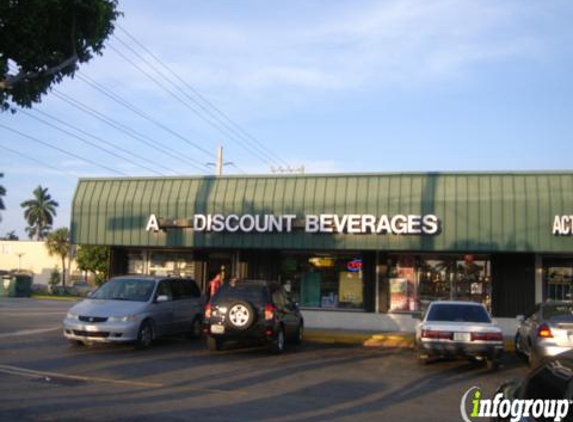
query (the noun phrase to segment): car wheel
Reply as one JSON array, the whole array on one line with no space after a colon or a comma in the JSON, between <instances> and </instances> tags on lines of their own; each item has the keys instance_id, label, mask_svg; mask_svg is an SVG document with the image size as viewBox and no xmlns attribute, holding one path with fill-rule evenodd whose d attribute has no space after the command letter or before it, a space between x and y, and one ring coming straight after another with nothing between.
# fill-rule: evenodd
<instances>
[{"instance_id":1,"label":"car wheel","mask_svg":"<svg viewBox=\"0 0 573 422\"><path fill-rule=\"evenodd\" d=\"M293 340L294 344L298 344L302 343L304 335L304 325L302 321L300 323L297 331L296 336Z\"/></svg>"},{"instance_id":2,"label":"car wheel","mask_svg":"<svg viewBox=\"0 0 573 422\"><path fill-rule=\"evenodd\" d=\"M275 337L269 346L269 349L272 353L279 354L283 352L285 347L285 338L284 329L281 327L277 333Z\"/></svg>"},{"instance_id":3,"label":"car wheel","mask_svg":"<svg viewBox=\"0 0 573 422\"><path fill-rule=\"evenodd\" d=\"M246 330L253 324L255 315L253 307L248 303L243 301L239 301L232 304L229 308L227 315L227 321L230 326L235 329L240 330Z\"/></svg>"},{"instance_id":4,"label":"car wheel","mask_svg":"<svg viewBox=\"0 0 573 422\"><path fill-rule=\"evenodd\" d=\"M535 347L531 346L530 347L528 358L528 363L530 367L535 367L540 363L540 359L538 355L535 351Z\"/></svg>"},{"instance_id":5,"label":"car wheel","mask_svg":"<svg viewBox=\"0 0 573 422\"><path fill-rule=\"evenodd\" d=\"M191 339L200 338L202 334L202 323L201 318L197 317L193 321L191 329L190 335Z\"/></svg>"},{"instance_id":6,"label":"car wheel","mask_svg":"<svg viewBox=\"0 0 573 422\"><path fill-rule=\"evenodd\" d=\"M518 356L523 356L524 354L524 353L521 342L521 335L518 333L516 333L514 342L515 344L515 351Z\"/></svg>"},{"instance_id":7,"label":"car wheel","mask_svg":"<svg viewBox=\"0 0 573 422\"><path fill-rule=\"evenodd\" d=\"M152 322L149 320L144 320L141 324L139 329L136 344L137 349L145 349L150 347L153 341L154 337L154 331Z\"/></svg>"},{"instance_id":8,"label":"car wheel","mask_svg":"<svg viewBox=\"0 0 573 422\"><path fill-rule=\"evenodd\" d=\"M220 339L209 336L208 338L207 336L207 342L208 350L211 352L219 351L222 349L223 345L223 341Z\"/></svg>"},{"instance_id":9,"label":"car wheel","mask_svg":"<svg viewBox=\"0 0 573 422\"><path fill-rule=\"evenodd\" d=\"M499 367L499 363L500 363L498 359L493 359L487 358L486 361L486 366L488 370L493 371L497 370Z\"/></svg>"},{"instance_id":10,"label":"car wheel","mask_svg":"<svg viewBox=\"0 0 573 422\"><path fill-rule=\"evenodd\" d=\"M430 362L430 358L428 354L425 353L421 350L417 350L417 363L420 365L426 365Z\"/></svg>"}]
</instances>

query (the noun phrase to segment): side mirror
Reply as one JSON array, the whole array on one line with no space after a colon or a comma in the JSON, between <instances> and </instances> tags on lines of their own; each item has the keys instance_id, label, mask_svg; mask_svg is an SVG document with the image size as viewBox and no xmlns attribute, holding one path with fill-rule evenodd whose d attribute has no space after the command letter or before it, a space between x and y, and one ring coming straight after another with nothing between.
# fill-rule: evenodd
<instances>
[{"instance_id":1,"label":"side mirror","mask_svg":"<svg viewBox=\"0 0 573 422\"><path fill-rule=\"evenodd\" d=\"M517 315L516 318L517 322L520 324L524 322L525 320L525 319L524 315Z\"/></svg>"},{"instance_id":2,"label":"side mirror","mask_svg":"<svg viewBox=\"0 0 573 422\"><path fill-rule=\"evenodd\" d=\"M169 299L167 295L158 295L155 301L156 303L160 303L167 302Z\"/></svg>"},{"instance_id":3,"label":"side mirror","mask_svg":"<svg viewBox=\"0 0 573 422\"><path fill-rule=\"evenodd\" d=\"M93 291L88 291L86 295L87 298L91 298L95 292L95 290L91 290Z\"/></svg>"}]
</instances>

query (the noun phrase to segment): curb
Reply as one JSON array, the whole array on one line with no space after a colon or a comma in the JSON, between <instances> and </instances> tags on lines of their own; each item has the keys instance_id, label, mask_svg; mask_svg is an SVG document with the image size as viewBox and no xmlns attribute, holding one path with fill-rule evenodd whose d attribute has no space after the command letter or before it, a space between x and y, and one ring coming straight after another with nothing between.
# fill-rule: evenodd
<instances>
[{"instance_id":1,"label":"curb","mask_svg":"<svg viewBox=\"0 0 573 422\"><path fill-rule=\"evenodd\" d=\"M336 344L353 345L366 347L397 348L413 349L415 345L415 335L412 333L383 333L377 334L358 332L354 333L316 330L306 330L304 337L304 341L326 344ZM512 353L515 351L514 342L512 338L504 338L505 353Z\"/></svg>"}]
</instances>

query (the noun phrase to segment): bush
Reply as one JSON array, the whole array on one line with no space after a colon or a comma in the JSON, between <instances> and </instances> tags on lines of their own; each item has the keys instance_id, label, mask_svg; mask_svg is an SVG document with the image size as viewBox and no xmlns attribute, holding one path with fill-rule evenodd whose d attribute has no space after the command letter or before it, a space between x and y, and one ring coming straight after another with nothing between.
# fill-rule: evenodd
<instances>
[{"instance_id":1,"label":"bush","mask_svg":"<svg viewBox=\"0 0 573 422\"><path fill-rule=\"evenodd\" d=\"M48 282L49 285L48 288L51 293L55 293L57 289L57 285L61 283L61 275L58 269L54 268L51 273Z\"/></svg>"}]
</instances>

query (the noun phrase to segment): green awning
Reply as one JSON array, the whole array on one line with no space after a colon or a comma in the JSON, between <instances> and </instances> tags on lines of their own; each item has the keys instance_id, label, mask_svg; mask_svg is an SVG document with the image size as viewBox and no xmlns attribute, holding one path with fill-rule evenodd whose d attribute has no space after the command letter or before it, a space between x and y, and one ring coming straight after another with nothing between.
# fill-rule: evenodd
<instances>
[{"instance_id":1,"label":"green awning","mask_svg":"<svg viewBox=\"0 0 573 422\"><path fill-rule=\"evenodd\" d=\"M573 252L573 236L569 235L569 216L573 215L573 172L537 173L442 173L302 175L274 176L81 179L74 196L72 215L72 241L77 244L95 244L125 246L172 247L340 250L450 251L485 252L502 251ZM247 216L277 219L294 215L292 231L268 230L262 233L240 230L229 232L228 227L236 228L240 217ZM194 216L215 217L222 220L232 215L226 228L221 231L195 230L192 226ZM312 233L304 228L309 219L321 217L326 225L326 232ZM152 214L165 229L159 231L145 230ZM423 223L431 220L434 215L438 221L436 229ZM562 234L554 234L556 219L560 230ZM245 227L251 223L250 217L245 217Z\"/></svg>"}]
</instances>

